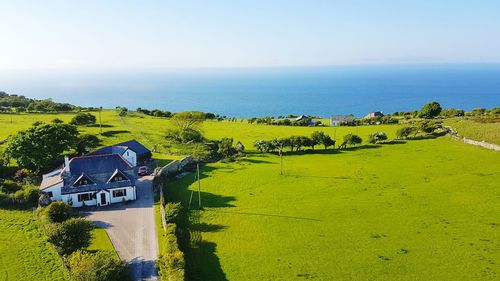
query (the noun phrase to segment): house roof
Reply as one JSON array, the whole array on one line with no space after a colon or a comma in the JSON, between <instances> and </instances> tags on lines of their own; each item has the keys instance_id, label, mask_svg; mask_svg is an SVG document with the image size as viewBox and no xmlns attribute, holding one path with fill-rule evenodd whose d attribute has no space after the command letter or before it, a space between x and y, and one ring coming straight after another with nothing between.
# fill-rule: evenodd
<instances>
[{"instance_id":1,"label":"house roof","mask_svg":"<svg viewBox=\"0 0 500 281\"><path fill-rule=\"evenodd\" d=\"M86 155L92 155L113 154L118 154L123 155L127 149L130 149L140 156L151 152L147 149L147 148L137 141L135 140L132 140L128 141L117 144L110 146L103 147L97 150L91 152Z\"/></svg>"},{"instance_id":2,"label":"house roof","mask_svg":"<svg viewBox=\"0 0 500 281\"><path fill-rule=\"evenodd\" d=\"M97 173L113 173L116 169L123 170L131 169L132 167L121 155L115 154L104 154L102 155L91 155L79 157L72 158L69 162L69 170L71 174L77 174L86 173L87 175L91 175Z\"/></svg>"},{"instance_id":3,"label":"house roof","mask_svg":"<svg viewBox=\"0 0 500 281\"><path fill-rule=\"evenodd\" d=\"M330 117L331 121L343 121L350 120L354 119L353 115L335 115Z\"/></svg>"},{"instance_id":4,"label":"house roof","mask_svg":"<svg viewBox=\"0 0 500 281\"><path fill-rule=\"evenodd\" d=\"M147 154L152 152L148 149L146 147L136 140L131 140L129 141L123 142L115 145L118 146L125 146L131 149L137 153L139 155Z\"/></svg>"}]
</instances>

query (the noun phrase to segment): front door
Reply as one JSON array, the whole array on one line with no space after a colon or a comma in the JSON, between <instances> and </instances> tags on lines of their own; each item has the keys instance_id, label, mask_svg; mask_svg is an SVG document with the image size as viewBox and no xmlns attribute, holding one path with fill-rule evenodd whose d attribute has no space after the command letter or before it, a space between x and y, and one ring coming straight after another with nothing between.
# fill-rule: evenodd
<instances>
[{"instance_id":1,"label":"front door","mask_svg":"<svg viewBox=\"0 0 500 281\"><path fill-rule=\"evenodd\" d=\"M101 205L107 205L106 196L106 194L105 193L101 193L100 196L101 201Z\"/></svg>"}]
</instances>

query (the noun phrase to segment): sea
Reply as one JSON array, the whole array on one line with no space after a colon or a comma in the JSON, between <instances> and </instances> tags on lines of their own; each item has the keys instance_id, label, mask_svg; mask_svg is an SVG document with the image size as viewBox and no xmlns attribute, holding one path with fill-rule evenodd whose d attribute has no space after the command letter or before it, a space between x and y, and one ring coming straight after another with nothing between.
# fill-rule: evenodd
<instances>
[{"instance_id":1,"label":"sea","mask_svg":"<svg viewBox=\"0 0 500 281\"><path fill-rule=\"evenodd\" d=\"M390 65L306 67L210 69L161 69L69 70L65 71L45 70L24 70L0 71L0 91L40 99L51 98L55 101L85 106L112 108L123 105L133 111L139 107L149 109L159 109L174 112L189 110L198 110L233 117L258 117L288 115L308 115L324 117L341 114L352 114L359 117L373 111L393 112L417 110L429 101L437 101L445 108L471 109L500 107L500 64L448 64L444 65L424 64L420 65Z\"/></svg>"}]
</instances>

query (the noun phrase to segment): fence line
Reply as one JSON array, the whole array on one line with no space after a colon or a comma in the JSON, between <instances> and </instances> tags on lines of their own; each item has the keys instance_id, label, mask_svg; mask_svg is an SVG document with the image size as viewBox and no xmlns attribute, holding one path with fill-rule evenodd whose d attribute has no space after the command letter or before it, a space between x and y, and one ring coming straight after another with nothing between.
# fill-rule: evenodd
<instances>
[{"instance_id":1,"label":"fence line","mask_svg":"<svg viewBox=\"0 0 500 281\"><path fill-rule=\"evenodd\" d=\"M487 149L498 151L500 151L500 145L499 145L488 143L484 141L476 141L468 138L453 134L450 134L450 136L454 139L459 140L467 144L469 144L483 147Z\"/></svg>"}]
</instances>

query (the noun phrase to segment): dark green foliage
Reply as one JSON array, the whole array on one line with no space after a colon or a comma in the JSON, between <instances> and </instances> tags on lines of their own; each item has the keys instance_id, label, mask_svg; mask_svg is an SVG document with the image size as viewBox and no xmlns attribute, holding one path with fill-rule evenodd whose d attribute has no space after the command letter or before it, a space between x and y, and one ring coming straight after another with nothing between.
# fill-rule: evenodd
<instances>
[{"instance_id":1,"label":"dark green foliage","mask_svg":"<svg viewBox=\"0 0 500 281\"><path fill-rule=\"evenodd\" d=\"M90 151L98 146L100 142L97 136L90 134L83 134L78 137L75 147L75 149L78 154L82 154L86 153Z\"/></svg>"},{"instance_id":2,"label":"dark green foliage","mask_svg":"<svg viewBox=\"0 0 500 281\"><path fill-rule=\"evenodd\" d=\"M125 117L128 113L128 108L124 107L117 107L116 109L119 116L121 117Z\"/></svg>"},{"instance_id":3,"label":"dark green foliage","mask_svg":"<svg viewBox=\"0 0 500 281\"><path fill-rule=\"evenodd\" d=\"M487 114L489 112L484 108L475 108L469 113L474 116L479 116Z\"/></svg>"},{"instance_id":4,"label":"dark green foliage","mask_svg":"<svg viewBox=\"0 0 500 281\"><path fill-rule=\"evenodd\" d=\"M490 113L491 111L491 113L496 115L500 114L500 107L496 107L492 109L491 109Z\"/></svg>"},{"instance_id":5,"label":"dark green foliage","mask_svg":"<svg viewBox=\"0 0 500 281\"><path fill-rule=\"evenodd\" d=\"M96 117L93 115L89 113L79 113L75 115L70 122L70 124L75 125L88 125L95 124L96 122Z\"/></svg>"},{"instance_id":6,"label":"dark green foliage","mask_svg":"<svg viewBox=\"0 0 500 281\"><path fill-rule=\"evenodd\" d=\"M28 204L32 205L37 204L40 193L38 186L28 185L23 185L20 183L9 180L5 180L0 183L0 204Z\"/></svg>"},{"instance_id":7,"label":"dark green foliage","mask_svg":"<svg viewBox=\"0 0 500 281\"><path fill-rule=\"evenodd\" d=\"M343 139L345 144L350 145L354 145L361 144L362 142L362 138L354 134L346 134Z\"/></svg>"},{"instance_id":8,"label":"dark green foliage","mask_svg":"<svg viewBox=\"0 0 500 281\"><path fill-rule=\"evenodd\" d=\"M464 116L465 114L464 110L459 109L455 109L451 108L452 109L444 109L440 112L440 116L447 117L453 117Z\"/></svg>"},{"instance_id":9,"label":"dark green foliage","mask_svg":"<svg viewBox=\"0 0 500 281\"><path fill-rule=\"evenodd\" d=\"M183 252L179 248L178 239L176 235L176 224L169 223L167 226L167 230L163 237L159 239L165 239L165 246L161 250L156 264L159 270L160 275L163 280L182 281L184 280L185 270L185 261Z\"/></svg>"},{"instance_id":10,"label":"dark green foliage","mask_svg":"<svg viewBox=\"0 0 500 281\"><path fill-rule=\"evenodd\" d=\"M15 182L11 180L3 180L5 181L0 181L0 192L9 193L14 193L17 191L22 189L22 185L19 183Z\"/></svg>"},{"instance_id":11,"label":"dark green foliage","mask_svg":"<svg viewBox=\"0 0 500 281\"><path fill-rule=\"evenodd\" d=\"M226 158L236 154L236 150L233 146L233 139L231 138L223 138L219 141L218 145L218 149L217 153L221 155L224 158Z\"/></svg>"},{"instance_id":12,"label":"dark green foliage","mask_svg":"<svg viewBox=\"0 0 500 281\"><path fill-rule=\"evenodd\" d=\"M165 208L165 218L167 223L178 223L179 221L179 215L181 214L182 210L182 206L179 202L175 203L169 202L165 205L164 210Z\"/></svg>"},{"instance_id":13,"label":"dark green foliage","mask_svg":"<svg viewBox=\"0 0 500 281\"><path fill-rule=\"evenodd\" d=\"M6 152L11 157L17 160L18 164L22 167L36 171L40 171L48 166L52 162L58 158L63 152L72 148L76 142L78 134L77 128L73 125L56 123L45 124L43 123L34 126L26 130L19 132L9 140Z\"/></svg>"},{"instance_id":14,"label":"dark green foliage","mask_svg":"<svg viewBox=\"0 0 500 281\"><path fill-rule=\"evenodd\" d=\"M73 212L72 207L65 203L66 202L58 201L54 201L49 205L45 208L45 212L50 223L59 223L65 221L69 219L73 216Z\"/></svg>"},{"instance_id":15,"label":"dark green foliage","mask_svg":"<svg viewBox=\"0 0 500 281\"><path fill-rule=\"evenodd\" d=\"M79 250L71 255L68 260L68 265L70 272L71 280L76 281L124 281L131 280L127 272L127 265L116 257L114 254L108 251L98 251L92 252Z\"/></svg>"},{"instance_id":16,"label":"dark green foliage","mask_svg":"<svg viewBox=\"0 0 500 281\"><path fill-rule=\"evenodd\" d=\"M173 141L177 143L198 143L203 142L204 138L202 134L199 130L192 128L186 128L188 129L180 130L171 130L167 131L166 138L167 139Z\"/></svg>"},{"instance_id":17,"label":"dark green foliage","mask_svg":"<svg viewBox=\"0 0 500 281\"><path fill-rule=\"evenodd\" d=\"M397 130L396 135L397 138L400 139L404 139L408 138L409 135L415 131L415 129L414 127L406 126Z\"/></svg>"},{"instance_id":18,"label":"dark green foliage","mask_svg":"<svg viewBox=\"0 0 500 281\"><path fill-rule=\"evenodd\" d=\"M72 218L60 223L51 224L47 226L47 231L48 241L54 245L58 253L65 256L69 255L77 250L88 247L90 245L92 238L92 234L91 232L94 228L94 224L86 219L80 218Z\"/></svg>"},{"instance_id":19,"label":"dark green foliage","mask_svg":"<svg viewBox=\"0 0 500 281\"><path fill-rule=\"evenodd\" d=\"M386 133L382 132L376 132L374 133L369 135L369 142L372 143L376 143L387 140L388 138Z\"/></svg>"},{"instance_id":20,"label":"dark green foliage","mask_svg":"<svg viewBox=\"0 0 500 281\"><path fill-rule=\"evenodd\" d=\"M439 103L438 103L434 101L424 105L424 107L419 111L418 116L421 118L430 119L435 117L439 115L442 109Z\"/></svg>"}]
</instances>

